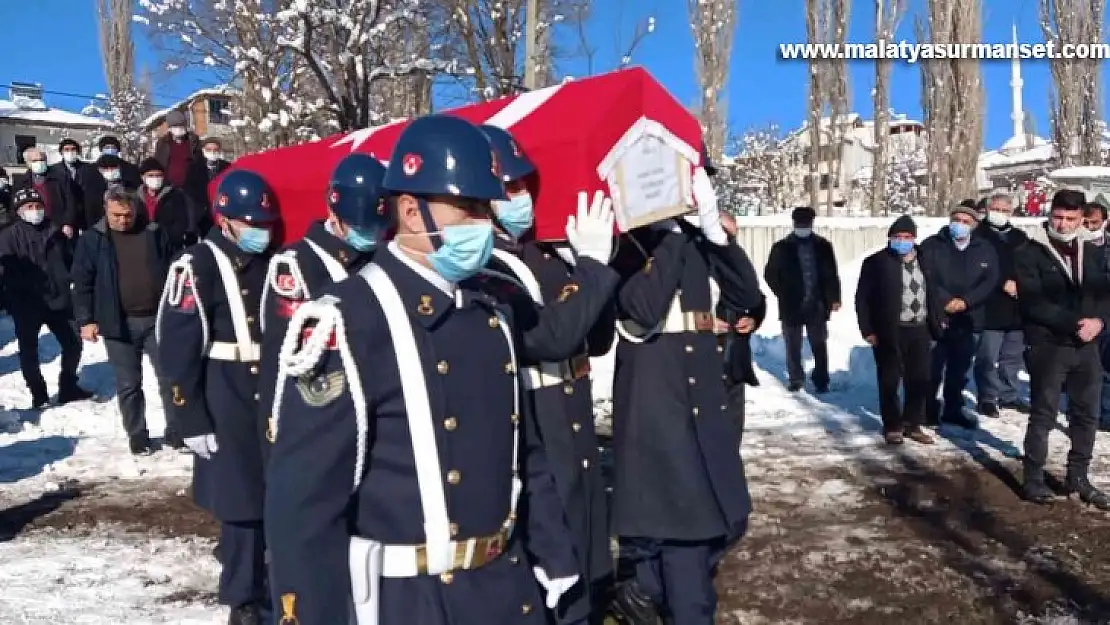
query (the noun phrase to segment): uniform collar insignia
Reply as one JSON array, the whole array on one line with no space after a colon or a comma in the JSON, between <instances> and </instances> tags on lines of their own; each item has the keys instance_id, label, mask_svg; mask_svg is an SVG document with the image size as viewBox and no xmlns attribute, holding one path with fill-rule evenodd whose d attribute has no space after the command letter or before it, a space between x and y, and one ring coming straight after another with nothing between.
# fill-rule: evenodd
<instances>
[{"instance_id":1,"label":"uniform collar insignia","mask_svg":"<svg viewBox=\"0 0 1110 625\"><path fill-rule=\"evenodd\" d=\"M385 270L394 281L403 301L416 319L427 327L431 327L446 313L456 307L455 299L458 289L430 269L415 262L401 251L396 242L391 242L388 246L389 253L376 254L375 262Z\"/></svg>"}]
</instances>

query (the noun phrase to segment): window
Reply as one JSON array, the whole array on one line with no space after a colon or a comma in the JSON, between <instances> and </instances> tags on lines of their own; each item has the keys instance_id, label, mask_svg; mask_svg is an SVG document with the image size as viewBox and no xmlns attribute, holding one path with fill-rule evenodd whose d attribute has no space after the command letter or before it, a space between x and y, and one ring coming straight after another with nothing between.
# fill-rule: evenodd
<instances>
[{"instance_id":1,"label":"window","mask_svg":"<svg viewBox=\"0 0 1110 625\"><path fill-rule=\"evenodd\" d=\"M35 136L21 135L15 135L16 153L16 162L19 164L25 164L23 153L26 149L37 145L37 139Z\"/></svg>"},{"instance_id":2,"label":"window","mask_svg":"<svg viewBox=\"0 0 1110 625\"><path fill-rule=\"evenodd\" d=\"M208 98L207 102L208 108L208 123L224 125L228 124L228 111L230 103L227 99L219 98Z\"/></svg>"}]
</instances>

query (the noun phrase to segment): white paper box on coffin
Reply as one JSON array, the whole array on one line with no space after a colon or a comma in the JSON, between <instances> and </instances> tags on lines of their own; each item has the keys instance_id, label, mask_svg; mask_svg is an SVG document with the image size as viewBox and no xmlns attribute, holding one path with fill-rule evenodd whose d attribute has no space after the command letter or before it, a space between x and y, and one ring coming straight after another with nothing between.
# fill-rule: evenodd
<instances>
[{"instance_id":1,"label":"white paper box on coffin","mask_svg":"<svg viewBox=\"0 0 1110 625\"><path fill-rule=\"evenodd\" d=\"M641 117L622 137L598 166L597 173L609 185L617 226L623 232L684 214L692 209L692 167L700 162L700 153L656 121Z\"/></svg>"}]
</instances>

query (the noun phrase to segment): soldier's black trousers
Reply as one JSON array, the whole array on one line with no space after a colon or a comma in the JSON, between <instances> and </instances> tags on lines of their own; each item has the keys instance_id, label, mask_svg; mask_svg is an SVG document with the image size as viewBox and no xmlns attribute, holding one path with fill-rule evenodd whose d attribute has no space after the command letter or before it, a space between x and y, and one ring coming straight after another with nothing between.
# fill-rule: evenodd
<instances>
[{"instance_id":1,"label":"soldier's black trousers","mask_svg":"<svg viewBox=\"0 0 1110 625\"><path fill-rule=\"evenodd\" d=\"M636 582L640 589L652 599L666 622L678 625L714 625L718 597L714 585L717 564L726 550L726 540L686 541L621 537L620 542L620 554L634 566Z\"/></svg>"},{"instance_id":2,"label":"soldier's black trousers","mask_svg":"<svg viewBox=\"0 0 1110 625\"><path fill-rule=\"evenodd\" d=\"M224 605L235 607L253 604L264 608L263 612L269 613L270 600L268 592L263 525L261 521L222 523L219 547L222 568L219 581L219 602Z\"/></svg>"},{"instance_id":3,"label":"soldier's black trousers","mask_svg":"<svg viewBox=\"0 0 1110 625\"><path fill-rule=\"evenodd\" d=\"M1049 434L1056 424L1059 410L1062 385L1068 395L1068 433L1071 444L1067 457L1067 471L1076 476L1085 476L1092 457L1098 425L1102 374L1102 368L1097 343L1090 343L1079 348L1046 344L1032 346L1029 351L1029 364L1031 399L1031 412L1024 441L1025 463L1033 469L1043 469L1047 458Z\"/></svg>"},{"instance_id":4,"label":"soldier's black trousers","mask_svg":"<svg viewBox=\"0 0 1110 625\"><path fill-rule=\"evenodd\" d=\"M61 371L59 377L59 392L71 391L77 388L77 369L79 365L83 345L75 328L72 313L68 310L57 311L47 309L41 305L21 305L13 304L9 308L14 324L18 347L20 368L28 388L34 396L46 396L47 392L46 384L41 371L39 360L39 332L44 324L54 336L61 349Z\"/></svg>"}]
</instances>

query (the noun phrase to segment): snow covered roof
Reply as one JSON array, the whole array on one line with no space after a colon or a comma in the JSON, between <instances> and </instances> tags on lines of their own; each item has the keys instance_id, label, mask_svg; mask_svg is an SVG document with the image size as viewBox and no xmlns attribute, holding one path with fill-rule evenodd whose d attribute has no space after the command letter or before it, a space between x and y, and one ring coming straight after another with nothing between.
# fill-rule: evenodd
<instances>
[{"instance_id":1,"label":"snow covered roof","mask_svg":"<svg viewBox=\"0 0 1110 625\"><path fill-rule=\"evenodd\" d=\"M199 99L217 96L228 97L238 96L240 92L236 89L227 85L222 85L215 87L202 89L195 92L183 99L166 108L160 110L154 113L142 121L142 128L149 130L154 127L159 125L169 113L175 110L184 111L190 104Z\"/></svg>"},{"instance_id":2,"label":"snow covered roof","mask_svg":"<svg viewBox=\"0 0 1110 625\"><path fill-rule=\"evenodd\" d=\"M1002 149L989 151L982 153L979 158L979 166L984 169L989 169L1051 160L1055 155L1054 146L1046 142L1029 149L1025 149L1007 154Z\"/></svg>"},{"instance_id":3,"label":"snow covered roof","mask_svg":"<svg viewBox=\"0 0 1110 625\"><path fill-rule=\"evenodd\" d=\"M52 126L65 127L111 128L112 124L106 120L60 109L51 108L47 106L40 100L29 100L22 97L18 103L11 100L0 99L0 121L22 122L28 124L36 124Z\"/></svg>"},{"instance_id":4,"label":"snow covered roof","mask_svg":"<svg viewBox=\"0 0 1110 625\"><path fill-rule=\"evenodd\" d=\"M1017 135L1008 139L999 149L1000 152L1013 152L1022 151L1028 149L1031 144L1034 148L1040 146L1047 145L1048 141L1042 137L1036 136L1029 137L1025 135Z\"/></svg>"},{"instance_id":5,"label":"snow covered roof","mask_svg":"<svg viewBox=\"0 0 1110 625\"><path fill-rule=\"evenodd\" d=\"M1100 166L1076 166L1072 167L1060 168L1049 173L1048 177L1055 180L1060 179L1095 178L1110 178L1110 167Z\"/></svg>"}]
</instances>

